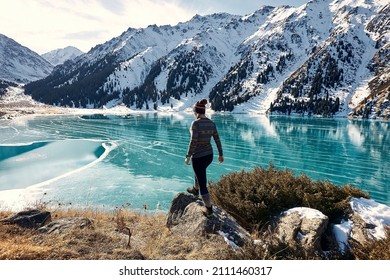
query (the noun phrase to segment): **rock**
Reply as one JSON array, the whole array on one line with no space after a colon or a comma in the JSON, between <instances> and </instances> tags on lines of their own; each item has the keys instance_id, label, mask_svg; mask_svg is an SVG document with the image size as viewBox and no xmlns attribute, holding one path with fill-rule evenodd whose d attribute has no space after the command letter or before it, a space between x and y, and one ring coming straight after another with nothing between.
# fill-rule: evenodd
<instances>
[{"instance_id":1,"label":"rock","mask_svg":"<svg viewBox=\"0 0 390 280\"><path fill-rule=\"evenodd\" d=\"M176 195L172 201L170 209L167 218L167 224L168 228L172 228L172 227L180 225L181 221L180 219L183 215L184 211L185 212L186 208L189 204L197 202L199 199L191 195L189 195L182 193L180 193Z\"/></svg>"},{"instance_id":2,"label":"rock","mask_svg":"<svg viewBox=\"0 0 390 280\"><path fill-rule=\"evenodd\" d=\"M310 254L316 252L322 252L321 245L321 237L327 229L328 217L323 214L319 211L314 209L299 207L301 208L292 208L282 214L277 223L276 230L277 237L284 243L294 246L301 246L304 250Z\"/></svg>"},{"instance_id":3,"label":"rock","mask_svg":"<svg viewBox=\"0 0 390 280\"><path fill-rule=\"evenodd\" d=\"M373 239L373 235L370 232L370 230L374 229L376 225L368 224L358 215L356 214L351 214L349 218L351 222L351 229L349 237L350 238L358 242L359 244L364 245L368 242L366 241L370 241Z\"/></svg>"},{"instance_id":4,"label":"rock","mask_svg":"<svg viewBox=\"0 0 390 280\"><path fill-rule=\"evenodd\" d=\"M350 238L358 242L363 245L368 241L376 240L386 238L386 230L390 225L390 207L386 205L376 202L375 200L362 198L352 198L350 201L350 205L353 213L350 215L349 219L351 222L351 229Z\"/></svg>"},{"instance_id":5,"label":"rock","mask_svg":"<svg viewBox=\"0 0 390 280\"><path fill-rule=\"evenodd\" d=\"M207 234L219 234L223 236L226 241L234 248L237 246L242 246L246 243L252 241L249 233L236 222L236 220L223 210L215 206L213 207L214 211L214 217L207 219L203 213L204 205L202 200L189 194L179 193L173 199L168 215L166 225L172 232L186 236L203 236Z\"/></svg>"},{"instance_id":6,"label":"rock","mask_svg":"<svg viewBox=\"0 0 390 280\"><path fill-rule=\"evenodd\" d=\"M24 228L37 228L42 226L50 222L51 222L51 213L47 211L43 211L35 209L33 210L29 210L20 212L0 221L1 223L8 224L15 224Z\"/></svg>"},{"instance_id":7,"label":"rock","mask_svg":"<svg viewBox=\"0 0 390 280\"><path fill-rule=\"evenodd\" d=\"M66 218L58 220L55 221L50 223L43 227L41 227L37 230L41 233L45 233L50 234L55 233L60 234L73 229L80 229L87 228L92 226L92 222L90 219L81 217L78 217L74 218Z\"/></svg>"}]
</instances>

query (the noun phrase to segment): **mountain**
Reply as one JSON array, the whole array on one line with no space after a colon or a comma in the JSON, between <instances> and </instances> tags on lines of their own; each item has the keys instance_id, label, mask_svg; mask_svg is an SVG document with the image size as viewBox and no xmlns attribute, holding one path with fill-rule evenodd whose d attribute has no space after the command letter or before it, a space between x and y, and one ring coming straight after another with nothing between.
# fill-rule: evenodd
<instances>
[{"instance_id":1,"label":"mountain","mask_svg":"<svg viewBox=\"0 0 390 280\"><path fill-rule=\"evenodd\" d=\"M388 63L389 57L389 5L387 0L314 0L298 8L287 6L273 7L265 6L251 14L242 17L223 13L202 16L196 15L190 21L171 26L159 26L153 25L139 29L130 28L119 36L94 48L89 52L59 66L46 78L26 85L26 93L40 101L56 105L95 108L123 103L134 109L159 110L183 110L199 99L206 97L210 100L212 109L219 111L248 112L280 114L311 114L327 116L336 115L376 116L383 117L390 116Z\"/></svg>"},{"instance_id":2,"label":"mountain","mask_svg":"<svg viewBox=\"0 0 390 280\"><path fill-rule=\"evenodd\" d=\"M67 60L72 59L84 53L82 51L74 47L70 46L67 47L62 49L57 49L40 55L54 66L56 66L64 63Z\"/></svg>"},{"instance_id":3,"label":"mountain","mask_svg":"<svg viewBox=\"0 0 390 280\"><path fill-rule=\"evenodd\" d=\"M7 82L25 83L41 79L49 75L53 68L53 66L48 62L36 53L14 41L13 39L9 38L4 35L0 34L0 61L3 63L0 67L0 80L9 81Z\"/></svg>"},{"instance_id":4,"label":"mountain","mask_svg":"<svg viewBox=\"0 0 390 280\"><path fill-rule=\"evenodd\" d=\"M367 26L368 31L377 34L375 47L377 51L375 53L369 65L370 72L374 74L372 78L368 81L369 95L364 96L364 98L357 99L358 103L354 108L352 115L357 116L369 117L370 115L385 116L389 119L390 113L390 44L389 40L390 12L390 5L387 5L371 20ZM359 93L355 95L359 97Z\"/></svg>"},{"instance_id":5,"label":"mountain","mask_svg":"<svg viewBox=\"0 0 390 280\"><path fill-rule=\"evenodd\" d=\"M390 81L389 76L389 33L388 28L390 21L390 5L385 1L353 1L335 1L330 4L327 9L318 1L308 3L304 10L318 15L317 19L313 16L307 18L307 29L312 38L324 38L315 44L309 45L312 49L306 48L308 57L303 64L295 69L293 73L288 76L277 90L277 97L271 107L271 111L304 113L324 115L332 115L337 112L345 112L355 116L385 116L390 117L389 95L390 91L389 85ZM284 27L284 33L298 31L296 26L288 24ZM289 20L297 23L296 17L301 17L299 12L293 14ZM374 99L379 93L386 93L387 97ZM373 110L377 107L383 110ZM379 84L375 80L382 80Z\"/></svg>"}]
</instances>

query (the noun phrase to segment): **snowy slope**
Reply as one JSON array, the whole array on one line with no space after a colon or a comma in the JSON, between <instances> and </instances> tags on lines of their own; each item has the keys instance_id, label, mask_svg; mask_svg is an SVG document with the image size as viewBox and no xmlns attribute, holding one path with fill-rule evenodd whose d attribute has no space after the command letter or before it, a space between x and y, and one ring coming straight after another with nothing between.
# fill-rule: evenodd
<instances>
[{"instance_id":1,"label":"snowy slope","mask_svg":"<svg viewBox=\"0 0 390 280\"><path fill-rule=\"evenodd\" d=\"M386 0L313 0L298 8L286 6L274 7L265 6L251 14L242 17L224 13L205 16L195 16L189 21L173 26L151 26L140 29L130 28L119 36L94 48L89 52L57 68L48 78L26 85L26 92L42 102L58 105L95 108L123 103L132 109L155 110L185 110L198 99L207 98L211 101L211 108L217 111L291 113L327 115L347 115L361 105L373 91L386 92L389 78L384 73L388 70L386 61L389 41L388 20L388 4ZM380 99L381 104L387 104L385 97ZM376 86L371 82L377 78Z\"/></svg>"},{"instance_id":2,"label":"snowy slope","mask_svg":"<svg viewBox=\"0 0 390 280\"><path fill-rule=\"evenodd\" d=\"M353 110L352 115L357 116L369 117L372 116L384 116L389 118L390 114L390 34L389 30L390 22L390 5L387 5L377 13L367 25L367 31L373 38L376 42L375 47L375 53L368 67L373 74L374 72L374 77L362 84L356 91L351 100ZM367 91L371 92L367 97Z\"/></svg>"},{"instance_id":3,"label":"snowy slope","mask_svg":"<svg viewBox=\"0 0 390 280\"><path fill-rule=\"evenodd\" d=\"M319 0L306 4L310 11L315 11L318 5L317 12L321 11L321 16L316 20L323 21L328 17L331 21L325 26L329 27L330 34L313 47L313 51L303 65L296 70L285 80L277 92L278 96L276 103L277 107L300 113L316 113L322 115L329 115L336 114L345 116L355 109L359 102L371 94L369 84L378 69L371 67L373 59L377 52L377 40L388 21L381 21L376 28L369 30L367 28L372 19L378 16L385 4L389 7L386 1L366 1L362 0L354 1L333 1L329 6L319 5L323 2Z\"/></svg>"},{"instance_id":4,"label":"snowy slope","mask_svg":"<svg viewBox=\"0 0 390 280\"><path fill-rule=\"evenodd\" d=\"M376 52L375 47L377 29L367 33L366 26L378 12L386 1L336 1L316 0L308 3L298 8L293 8L285 6L277 8L263 26L245 42L250 53L244 60L254 63L240 83L240 90L236 93L232 87L220 86L220 103L231 101L235 105L234 110L238 112L255 111L267 111L273 101L273 112L289 113L293 112L311 114L328 115L336 113L346 115L355 107L349 101L359 92L364 98L369 94L368 83L373 76L373 71L368 68ZM225 78L229 82L229 72ZM249 97L250 101L243 104ZM243 106L236 106L242 102ZM382 25L387 24L382 21Z\"/></svg>"},{"instance_id":5,"label":"snowy slope","mask_svg":"<svg viewBox=\"0 0 390 280\"><path fill-rule=\"evenodd\" d=\"M12 82L25 83L44 78L51 73L53 66L48 62L36 53L14 41L12 39L0 34L0 59L1 63L0 70L0 80L4 80Z\"/></svg>"},{"instance_id":6,"label":"snowy slope","mask_svg":"<svg viewBox=\"0 0 390 280\"><path fill-rule=\"evenodd\" d=\"M70 46L61 49L57 49L40 55L54 66L61 64L70 59L72 59L84 53L82 51L74 47Z\"/></svg>"}]
</instances>

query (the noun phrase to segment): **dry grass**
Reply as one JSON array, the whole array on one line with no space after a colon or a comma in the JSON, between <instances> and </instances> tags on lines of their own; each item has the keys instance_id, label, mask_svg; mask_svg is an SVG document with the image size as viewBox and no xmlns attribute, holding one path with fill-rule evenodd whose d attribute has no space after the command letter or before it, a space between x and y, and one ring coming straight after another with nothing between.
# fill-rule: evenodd
<instances>
[{"instance_id":1,"label":"dry grass","mask_svg":"<svg viewBox=\"0 0 390 280\"><path fill-rule=\"evenodd\" d=\"M210 235L195 237L181 236L173 233L165 226L166 214L152 214L136 213L122 209L118 209L113 213L90 210L56 210L53 215L53 220L77 217L86 217L93 221L92 226L81 229L73 229L61 234L56 233L48 234L12 225L0 224L0 260L123 260L128 259L173 260L250 260L258 259L273 260L294 260L323 259L321 256L308 255L300 248L296 248L280 242L271 231L267 230L253 234L253 238L261 240L266 246L247 245L239 251L233 251L219 235ZM363 246L352 242L351 251L346 254L334 252L325 259L390 260L390 238L380 240L374 240ZM6 218L13 213L7 212L0 212L0 219Z\"/></svg>"},{"instance_id":2,"label":"dry grass","mask_svg":"<svg viewBox=\"0 0 390 280\"><path fill-rule=\"evenodd\" d=\"M269 226L275 214L292 207L304 206L318 209L335 220L349 212L348 201L350 197L369 196L359 190L350 186L338 187L328 182L314 181L303 175L296 176L289 170L282 171L274 169L272 165L268 169L258 168L251 172L232 172L210 187L214 202L237 218L240 224L248 228L254 239L261 240L262 245L249 245L237 251L233 251L225 242L222 236L213 234L193 237L174 234L166 227L166 214L150 214L128 210L125 205L112 212L93 210L78 210L66 205L58 204L55 209L45 209L49 205L38 201L34 208L51 211L53 221L65 218L88 218L93 222L90 226L66 231L62 233L43 233L33 230L24 230L19 227L0 223L0 259L24 260L31 259L53 259L57 260L76 259L98 260L103 259L195 260L260 259L274 260L283 259L323 259L325 256L309 255L300 248L281 243ZM351 250L346 254L339 253L335 244L327 244L330 250L324 259L350 259L377 260L390 259L390 237L382 240L374 240L363 246L352 242ZM11 212L0 212L0 219L8 217Z\"/></svg>"},{"instance_id":3,"label":"dry grass","mask_svg":"<svg viewBox=\"0 0 390 280\"><path fill-rule=\"evenodd\" d=\"M0 224L0 260L21 260L38 259L42 260L53 259L57 260L78 259L98 260L103 259L179 259L183 260L200 259L224 259L227 254L231 254L231 250L221 236L215 235L192 237L173 235L165 225L166 216L162 214L149 215L141 213L133 213L123 209L119 209L113 213L102 212L90 210L57 210L53 215L52 220L73 217L86 217L93 221L92 226L87 228L70 230L61 234L55 233L49 234L39 233L38 231L21 229L17 226ZM11 213L5 212L0 212L0 219L7 217ZM129 240L129 229L132 234Z\"/></svg>"},{"instance_id":4,"label":"dry grass","mask_svg":"<svg viewBox=\"0 0 390 280\"><path fill-rule=\"evenodd\" d=\"M351 249L355 258L361 260L390 260L390 228L387 228L386 234L386 238L378 240L372 240L363 246L356 242L352 242Z\"/></svg>"}]
</instances>

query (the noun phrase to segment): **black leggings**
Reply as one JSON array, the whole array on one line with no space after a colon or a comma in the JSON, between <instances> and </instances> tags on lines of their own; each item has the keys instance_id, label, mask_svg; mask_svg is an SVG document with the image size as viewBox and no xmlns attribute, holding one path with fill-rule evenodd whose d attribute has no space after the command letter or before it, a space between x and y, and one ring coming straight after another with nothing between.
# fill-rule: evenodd
<instances>
[{"instance_id":1,"label":"black leggings","mask_svg":"<svg viewBox=\"0 0 390 280\"><path fill-rule=\"evenodd\" d=\"M212 154L198 158L192 158L192 165L195 175L195 184L199 186L201 195L206 195L210 192L208 192L207 183L207 179L206 170L213 160L213 154Z\"/></svg>"}]
</instances>

